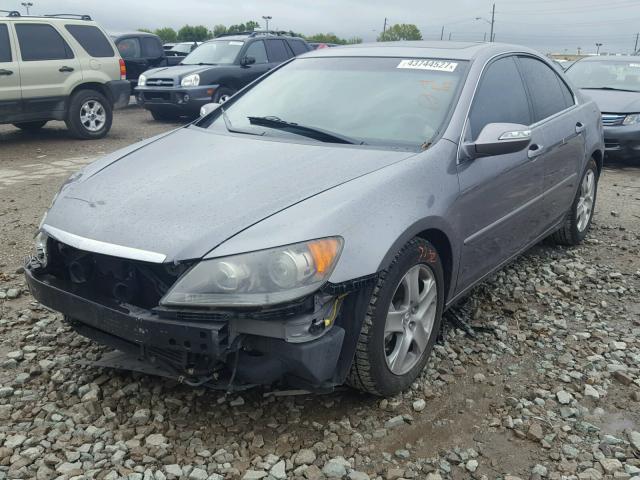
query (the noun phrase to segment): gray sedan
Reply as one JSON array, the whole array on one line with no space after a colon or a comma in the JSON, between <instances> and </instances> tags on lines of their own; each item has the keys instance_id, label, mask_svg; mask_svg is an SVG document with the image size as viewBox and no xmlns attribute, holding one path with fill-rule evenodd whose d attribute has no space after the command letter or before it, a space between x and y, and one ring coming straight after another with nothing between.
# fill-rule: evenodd
<instances>
[{"instance_id":1,"label":"gray sedan","mask_svg":"<svg viewBox=\"0 0 640 480\"><path fill-rule=\"evenodd\" d=\"M413 42L364 45L316 50L276 68L222 104L207 106L204 116L192 124L109 155L73 175L61 189L40 226L35 253L26 266L26 277L35 298L61 313L79 333L120 351L102 359L100 365L114 365L179 378L187 383L231 390L266 384L321 391L345 383L374 394L391 395L409 387L424 368L437 337L444 311L490 274L545 237L552 236L561 244L576 245L586 237L594 210L604 148L598 107L575 90L545 58L526 48L506 45Z\"/></svg>"}]
</instances>

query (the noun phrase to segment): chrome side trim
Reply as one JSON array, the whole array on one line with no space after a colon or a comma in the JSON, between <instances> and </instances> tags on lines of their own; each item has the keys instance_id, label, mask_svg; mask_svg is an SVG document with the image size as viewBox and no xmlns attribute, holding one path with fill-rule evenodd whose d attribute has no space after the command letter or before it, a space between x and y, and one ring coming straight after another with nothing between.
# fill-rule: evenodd
<instances>
[{"instance_id":1,"label":"chrome side trim","mask_svg":"<svg viewBox=\"0 0 640 480\"><path fill-rule=\"evenodd\" d=\"M48 235L61 242L77 249L110 256L152 263L163 263L166 259L166 255L159 253L114 244L91 239L70 233L45 224L41 227Z\"/></svg>"}]
</instances>

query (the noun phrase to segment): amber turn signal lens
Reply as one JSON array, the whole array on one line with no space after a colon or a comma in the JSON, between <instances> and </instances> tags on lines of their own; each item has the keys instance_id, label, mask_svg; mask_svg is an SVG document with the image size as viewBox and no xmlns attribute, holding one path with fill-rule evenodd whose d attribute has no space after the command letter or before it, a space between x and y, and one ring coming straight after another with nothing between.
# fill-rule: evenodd
<instances>
[{"instance_id":1,"label":"amber turn signal lens","mask_svg":"<svg viewBox=\"0 0 640 480\"><path fill-rule=\"evenodd\" d=\"M317 274L324 274L331 268L340 250L340 243L338 239L334 238L326 238L309 242L307 246L313 257L315 264Z\"/></svg>"}]
</instances>

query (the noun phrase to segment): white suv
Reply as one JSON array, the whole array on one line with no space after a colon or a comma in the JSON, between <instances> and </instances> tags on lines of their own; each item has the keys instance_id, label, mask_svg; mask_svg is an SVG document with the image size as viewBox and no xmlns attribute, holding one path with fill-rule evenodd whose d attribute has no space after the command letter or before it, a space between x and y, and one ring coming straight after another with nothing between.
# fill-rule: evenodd
<instances>
[{"instance_id":1,"label":"white suv","mask_svg":"<svg viewBox=\"0 0 640 480\"><path fill-rule=\"evenodd\" d=\"M68 128L75 137L83 139L103 138L111 128L113 109L127 105L130 97L130 85L126 78L125 65L113 43L101 27L85 15L56 15L40 17L22 16L13 10L5 17L0 17L0 123L9 123L25 130L36 130L41 128L50 120L64 120Z\"/></svg>"}]
</instances>

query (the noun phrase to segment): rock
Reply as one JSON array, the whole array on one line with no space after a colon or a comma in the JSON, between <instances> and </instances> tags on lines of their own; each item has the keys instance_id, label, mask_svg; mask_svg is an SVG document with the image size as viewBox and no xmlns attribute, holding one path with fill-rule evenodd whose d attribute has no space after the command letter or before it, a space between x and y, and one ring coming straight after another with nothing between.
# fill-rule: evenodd
<instances>
[{"instance_id":1,"label":"rock","mask_svg":"<svg viewBox=\"0 0 640 480\"><path fill-rule=\"evenodd\" d=\"M573 399L572 395L567 392L563 390L561 390L556 393L556 397L559 403L565 405L570 404Z\"/></svg>"},{"instance_id":2,"label":"rock","mask_svg":"<svg viewBox=\"0 0 640 480\"><path fill-rule=\"evenodd\" d=\"M71 462L64 462L56 468L56 472L61 473L59 474L70 476L79 475L82 471L82 462L69 463Z\"/></svg>"},{"instance_id":3,"label":"rock","mask_svg":"<svg viewBox=\"0 0 640 480\"><path fill-rule=\"evenodd\" d=\"M370 478L368 474L367 473L354 470L352 470L348 475L348 479L351 480L370 480Z\"/></svg>"},{"instance_id":4,"label":"rock","mask_svg":"<svg viewBox=\"0 0 640 480\"><path fill-rule=\"evenodd\" d=\"M466 464L466 468L468 471L473 473L474 472L477 470L479 464L477 460L473 459L471 460L469 460Z\"/></svg>"},{"instance_id":5,"label":"rock","mask_svg":"<svg viewBox=\"0 0 640 480\"><path fill-rule=\"evenodd\" d=\"M474 382L477 383L481 383L485 381L485 375L481 373L476 373L478 374L474 374L473 379Z\"/></svg>"},{"instance_id":6,"label":"rock","mask_svg":"<svg viewBox=\"0 0 640 480\"><path fill-rule=\"evenodd\" d=\"M242 480L259 480L267 476L268 474L267 472L263 471L251 470L247 470L242 478Z\"/></svg>"},{"instance_id":7,"label":"rock","mask_svg":"<svg viewBox=\"0 0 640 480\"><path fill-rule=\"evenodd\" d=\"M165 465L164 470L170 477L179 478L182 476L182 471L181 467L177 464L168 464L170 465Z\"/></svg>"},{"instance_id":8,"label":"rock","mask_svg":"<svg viewBox=\"0 0 640 480\"><path fill-rule=\"evenodd\" d=\"M20 290L19 290L15 288L11 288L6 291L6 297L9 299L15 299L19 297L20 295Z\"/></svg>"},{"instance_id":9,"label":"rock","mask_svg":"<svg viewBox=\"0 0 640 480\"><path fill-rule=\"evenodd\" d=\"M633 378L628 375L628 374L620 370L618 371L613 372L613 377L619 382L624 385L629 385L633 382Z\"/></svg>"},{"instance_id":10,"label":"rock","mask_svg":"<svg viewBox=\"0 0 640 480\"><path fill-rule=\"evenodd\" d=\"M0 387L0 398L7 398L13 395L14 389L11 387Z\"/></svg>"},{"instance_id":11,"label":"rock","mask_svg":"<svg viewBox=\"0 0 640 480\"><path fill-rule=\"evenodd\" d=\"M322 469L322 473L329 478L343 478L347 474L344 462L337 459L331 459L326 463Z\"/></svg>"},{"instance_id":12,"label":"rock","mask_svg":"<svg viewBox=\"0 0 640 480\"><path fill-rule=\"evenodd\" d=\"M5 448L14 449L18 447L24 443L27 437L21 434L15 434L17 435L12 435L7 437L4 443Z\"/></svg>"},{"instance_id":13,"label":"rock","mask_svg":"<svg viewBox=\"0 0 640 480\"><path fill-rule=\"evenodd\" d=\"M385 422L385 428L390 429L397 428L404 425L405 423L404 418L401 414L397 416L393 417Z\"/></svg>"},{"instance_id":14,"label":"rock","mask_svg":"<svg viewBox=\"0 0 640 480\"><path fill-rule=\"evenodd\" d=\"M415 401L414 401L412 405L414 411L419 412L423 411L426 407L426 401L423 399L419 399Z\"/></svg>"},{"instance_id":15,"label":"rock","mask_svg":"<svg viewBox=\"0 0 640 480\"><path fill-rule=\"evenodd\" d=\"M151 413L149 409L139 409L134 412L134 413L131 419L132 423L135 425L143 425L147 423L149 421Z\"/></svg>"},{"instance_id":16,"label":"rock","mask_svg":"<svg viewBox=\"0 0 640 480\"><path fill-rule=\"evenodd\" d=\"M24 352L21 350L17 350L15 351L11 351L6 354L7 358L12 359L18 361L22 360L24 357Z\"/></svg>"},{"instance_id":17,"label":"rock","mask_svg":"<svg viewBox=\"0 0 640 480\"><path fill-rule=\"evenodd\" d=\"M602 479L602 475L599 471L594 468L589 468L578 474L578 479L581 480L600 480Z\"/></svg>"},{"instance_id":18,"label":"rock","mask_svg":"<svg viewBox=\"0 0 640 480\"><path fill-rule=\"evenodd\" d=\"M635 450L640 451L640 432L634 431L630 431L628 434L628 438L631 444L631 445Z\"/></svg>"},{"instance_id":19,"label":"rock","mask_svg":"<svg viewBox=\"0 0 640 480\"><path fill-rule=\"evenodd\" d=\"M294 458L294 466L307 465L312 464L316 459L316 455L313 450L307 449L300 449Z\"/></svg>"},{"instance_id":20,"label":"rock","mask_svg":"<svg viewBox=\"0 0 640 480\"><path fill-rule=\"evenodd\" d=\"M425 479L426 480L442 480L442 478L440 474L436 472L430 472L432 473L428 473Z\"/></svg>"},{"instance_id":21,"label":"rock","mask_svg":"<svg viewBox=\"0 0 640 480\"><path fill-rule=\"evenodd\" d=\"M148 436L147 436L145 440L145 444L151 446L158 447L166 445L168 443L166 438L164 435L160 434L152 434Z\"/></svg>"},{"instance_id":22,"label":"rock","mask_svg":"<svg viewBox=\"0 0 640 480\"><path fill-rule=\"evenodd\" d=\"M285 467L286 469L286 465L284 460L282 460L278 462L270 469L269 473L271 476L277 480L285 480L287 477Z\"/></svg>"},{"instance_id":23,"label":"rock","mask_svg":"<svg viewBox=\"0 0 640 480\"><path fill-rule=\"evenodd\" d=\"M592 386L588 384L586 386L585 384L584 394L587 398L588 397L595 399L599 399L601 397L600 396L597 390Z\"/></svg>"},{"instance_id":24,"label":"rock","mask_svg":"<svg viewBox=\"0 0 640 480\"><path fill-rule=\"evenodd\" d=\"M612 474L617 471L623 469L622 463L618 459L612 458L606 458L600 460L600 464L605 472L608 474Z\"/></svg>"},{"instance_id":25,"label":"rock","mask_svg":"<svg viewBox=\"0 0 640 480\"><path fill-rule=\"evenodd\" d=\"M194 468L189 474L188 479L191 480L207 480L209 477L207 471L200 468Z\"/></svg>"},{"instance_id":26,"label":"rock","mask_svg":"<svg viewBox=\"0 0 640 480\"><path fill-rule=\"evenodd\" d=\"M233 400L232 399L229 403L230 406L234 407L238 407L244 405L245 403L244 399L240 396L239 396Z\"/></svg>"},{"instance_id":27,"label":"rock","mask_svg":"<svg viewBox=\"0 0 640 480\"><path fill-rule=\"evenodd\" d=\"M405 473L404 469L398 468L389 468L385 476L385 480L395 480L399 479L403 477Z\"/></svg>"},{"instance_id":28,"label":"rock","mask_svg":"<svg viewBox=\"0 0 640 480\"><path fill-rule=\"evenodd\" d=\"M530 426L527 432L527 437L531 440L535 441L536 442L540 442L544 437L544 433L542 427L539 423L534 422Z\"/></svg>"}]
</instances>

